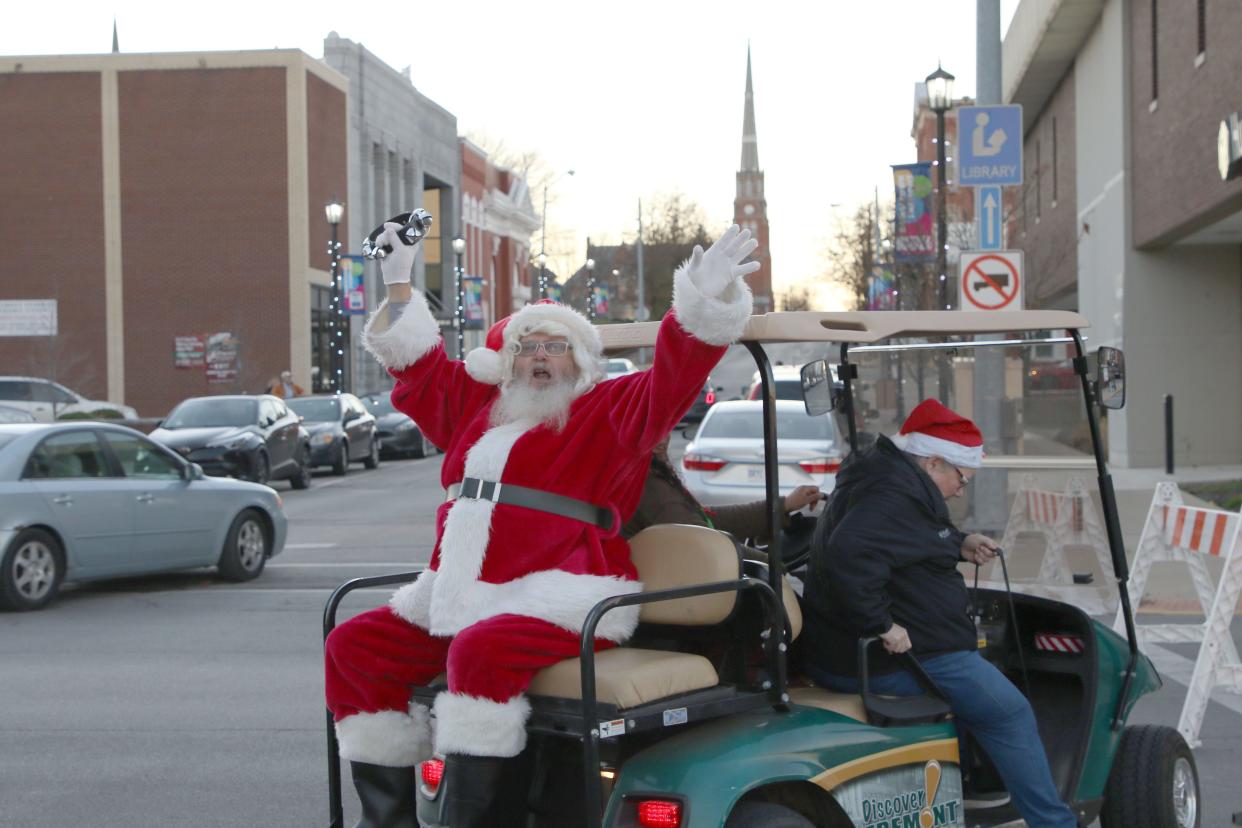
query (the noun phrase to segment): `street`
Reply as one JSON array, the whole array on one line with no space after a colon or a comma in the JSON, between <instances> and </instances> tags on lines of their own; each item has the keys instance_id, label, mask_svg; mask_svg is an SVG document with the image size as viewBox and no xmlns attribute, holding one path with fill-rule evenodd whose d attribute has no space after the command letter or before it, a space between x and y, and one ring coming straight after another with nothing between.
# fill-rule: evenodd
<instances>
[{"instance_id":1,"label":"street","mask_svg":"<svg viewBox=\"0 0 1242 828\"><path fill-rule=\"evenodd\" d=\"M350 577L399 571L426 562L431 542L433 510L440 498L438 458L387 462L371 473L354 467L345 479L319 474L308 492L290 492L287 482L277 484L290 520L290 544L255 582L230 586L208 570L67 588L55 604L41 612L0 614L0 650L5 660L0 736L0 825L25 828L169 826L309 826L326 824L327 814L320 617L329 590ZM1233 754L1242 732L1242 703L1230 697L1231 707L1212 703L1203 727L1204 746L1197 751L1205 826L1228 826L1232 812L1242 809ZM1141 702L1130 722L1175 724L1185 689L1173 677L1193 660L1193 645L1167 645L1160 667L1167 672L1164 689ZM360 592L343 607L343 616L384 601L389 589ZM357 819L357 804L346 780L346 825Z\"/></svg>"}]
</instances>

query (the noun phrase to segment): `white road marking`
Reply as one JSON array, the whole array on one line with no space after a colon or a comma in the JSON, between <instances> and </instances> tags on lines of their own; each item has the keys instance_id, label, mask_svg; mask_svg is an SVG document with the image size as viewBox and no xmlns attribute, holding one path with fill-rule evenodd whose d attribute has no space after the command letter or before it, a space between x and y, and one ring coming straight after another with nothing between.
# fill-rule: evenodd
<instances>
[{"instance_id":1,"label":"white road marking","mask_svg":"<svg viewBox=\"0 0 1242 828\"><path fill-rule=\"evenodd\" d=\"M284 550L293 549L333 548L340 545L336 543L289 543L284 546Z\"/></svg>"}]
</instances>

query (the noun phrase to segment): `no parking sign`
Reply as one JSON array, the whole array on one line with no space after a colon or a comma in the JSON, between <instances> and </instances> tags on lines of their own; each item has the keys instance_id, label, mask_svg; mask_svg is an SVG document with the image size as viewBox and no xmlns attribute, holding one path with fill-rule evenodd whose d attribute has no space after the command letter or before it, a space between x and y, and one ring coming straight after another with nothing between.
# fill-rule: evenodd
<instances>
[{"instance_id":1,"label":"no parking sign","mask_svg":"<svg viewBox=\"0 0 1242 828\"><path fill-rule=\"evenodd\" d=\"M1016 250L1000 251L963 251L960 258L959 276L961 299L959 304L960 310L975 311L1023 310L1023 290L1022 251Z\"/></svg>"}]
</instances>

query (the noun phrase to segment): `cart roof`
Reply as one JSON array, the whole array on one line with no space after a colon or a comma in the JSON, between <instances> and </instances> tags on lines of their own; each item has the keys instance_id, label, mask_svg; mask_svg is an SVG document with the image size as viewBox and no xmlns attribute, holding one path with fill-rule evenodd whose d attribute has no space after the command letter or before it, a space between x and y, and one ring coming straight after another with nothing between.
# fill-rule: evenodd
<instances>
[{"instance_id":1,"label":"cart roof","mask_svg":"<svg viewBox=\"0 0 1242 828\"><path fill-rule=\"evenodd\" d=\"M1085 328L1091 323L1079 313L1065 311L1015 311L993 312L933 311L790 311L751 316L740 341L773 342L842 342L869 344L895 337L936 337L998 333L1012 333ZM659 322L602 324L599 329L606 351L615 351L655 345Z\"/></svg>"}]
</instances>

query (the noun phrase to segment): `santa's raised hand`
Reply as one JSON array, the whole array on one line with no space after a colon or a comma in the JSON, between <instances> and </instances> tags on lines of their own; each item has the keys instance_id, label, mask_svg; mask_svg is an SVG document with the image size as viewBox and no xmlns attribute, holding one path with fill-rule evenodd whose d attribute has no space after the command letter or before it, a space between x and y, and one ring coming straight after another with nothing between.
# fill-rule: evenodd
<instances>
[{"instance_id":1,"label":"santa's raised hand","mask_svg":"<svg viewBox=\"0 0 1242 828\"><path fill-rule=\"evenodd\" d=\"M380 259L383 282L389 286L396 284L409 284L411 277L411 273L417 250L416 246L403 243L398 234L404 225L391 221L383 223L383 230L377 237L374 244L377 248L387 245L392 251Z\"/></svg>"},{"instance_id":2,"label":"santa's raised hand","mask_svg":"<svg viewBox=\"0 0 1242 828\"><path fill-rule=\"evenodd\" d=\"M727 288L746 275L759 269L761 263L744 261L758 246L758 242L751 238L750 230L741 230L738 225L731 225L722 236L705 251L699 245L695 246L686 267L686 273L705 297L720 297Z\"/></svg>"}]
</instances>

